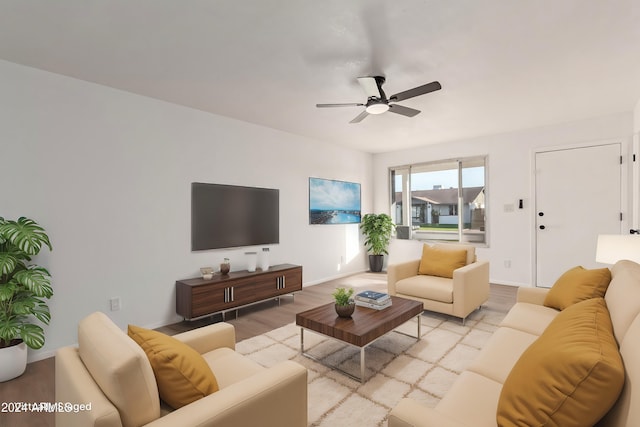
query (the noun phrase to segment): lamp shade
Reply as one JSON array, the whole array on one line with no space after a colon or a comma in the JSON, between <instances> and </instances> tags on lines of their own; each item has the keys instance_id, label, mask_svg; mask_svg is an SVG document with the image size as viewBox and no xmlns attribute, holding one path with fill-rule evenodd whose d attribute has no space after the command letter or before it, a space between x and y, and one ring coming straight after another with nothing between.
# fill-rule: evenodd
<instances>
[{"instance_id":1,"label":"lamp shade","mask_svg":"<svg viewBox=\"0 0 640 427\"><path fill-rule=\"evenodd\" d=\"M630 260L640 264L640 236L634 235L599 235L598 238L596 254L596 262L607 264L614 264L620 260Z\"/></svg>"}]
</instances>

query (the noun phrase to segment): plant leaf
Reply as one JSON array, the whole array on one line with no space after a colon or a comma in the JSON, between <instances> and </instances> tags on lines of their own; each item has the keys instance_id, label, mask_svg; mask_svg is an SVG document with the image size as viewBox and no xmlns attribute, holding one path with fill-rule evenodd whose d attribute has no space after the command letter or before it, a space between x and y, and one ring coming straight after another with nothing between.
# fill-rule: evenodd
<instances>
[{"instance_id":1,"label":"plant leaf","mask_svg":"<svg viewBox=\"0 0 640 427\"><path fill-rule=\"evenodd\" d=\"M0 274L7 275L14 271L18 263L18 258L13 253L9 252L0 252Z\"/></svg>"},{"instance_id":2,"label":"plant leaf","mask_svg":"<svg viewBox=\"0 0 640 427\"><path fill-rule=\"evenodd\" d=\"M45 342L44 331L40 326L26 323L20 326L20 336L27 346L35 350L39 349L43 346Z\"/></svg>"},{"instance_id":3,"label":"plant leaf","mask_svg":"<svg viewBox=\"0 0 640 427\"><path fill-rule=\"evenodd\" d=\"M47 305L43 301L39 301L39 302L32 310L31 314L44 324L49 324L51 317L49 309Z\"/></svg>"},{"instance_id":4,"label":"plant leaf","mask_svg":"<svg viewBox=\"0 0 640 427\"><path fill-rule=\"evenodd\" d=\"M18 323L11 320L7 320L9 321L4 321L0 323L0 340L1 340L7 343L14 339L18 337L20 332L18 327Z\"/></svg>"},{"instance_id":5,"label":"plant leaf","mask_svg":"<svg viewBox=\"0 0 640 427\"><path fill-rule=\"evenodd\" d=\"M35 255L39 253L43 244L47 245L51 251L52 247L48 237L43 228L38 225L35 221L21 216L17 221L5 221L0 224L0 234L4 239L13 244L28 255Z\"/></svg>"},{"instance_id":6,"label":"plant leaf","mask_svg":"<svg viewBox=\"0 0 640 427\"><path fill-rule=\"evenodd\" d=\"M24 296L16 298L12 305L12 311L17 315L27 315L31 314L34 307L36 303L36 298L29 296Z\"/></svg>"},{"instance_id":7,"label":"plant leaf","mask_svg":"<svg viewBox=\"0 0 640 427\"><path fill-rule=\"evenodd\" d=\"M53 295L53 291L50 285L50 277L49 273L45 268L37 266L30 266L25 270L20 271L13 276L18 282L39 297L49 298Z\"/></svg>"},{"instance_id":8,"label":"plant leaf","mask_svg":"<svg viewBox=\"0 0 640 427\"><path fill-rule=\"evenodd\" d=\"M5 284L1 285L0 286L0 301L8 301L13 298L14 295L18 288L18 286L14 279Z\"/></svg>"}]
</instances>

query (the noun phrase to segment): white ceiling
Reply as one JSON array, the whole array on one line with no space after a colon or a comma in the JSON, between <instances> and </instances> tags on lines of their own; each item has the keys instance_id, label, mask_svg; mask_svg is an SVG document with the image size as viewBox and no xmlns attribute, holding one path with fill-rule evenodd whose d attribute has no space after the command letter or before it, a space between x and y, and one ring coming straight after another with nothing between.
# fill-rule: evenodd
<instances>
[{"instance_id":1,"label":"white ceiling","mask_svg":"<svg viewBox=\"0 0 640 427\"><path fill-rule=\"evenodd\" d=\"M640 95L640 0L235 0L0 0L0 59L18 63L293 133L374 153L541 126L632 110ZM385 92L389 95L436 80L442 84L442 90L399 103L423 111L413 119L390 113L369 117L359 124L348 124L363 107L317 109L315 103L366 102L366 97L355 77L368 75L386 75Z\"/></svg>"}]
</instances>

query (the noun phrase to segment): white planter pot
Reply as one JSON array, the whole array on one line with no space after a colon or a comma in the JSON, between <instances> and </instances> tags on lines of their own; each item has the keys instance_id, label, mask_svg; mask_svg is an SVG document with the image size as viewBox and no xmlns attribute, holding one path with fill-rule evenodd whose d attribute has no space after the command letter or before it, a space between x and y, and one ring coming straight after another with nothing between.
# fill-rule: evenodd
<instances>
[{"instance_id":1,"label":"white planter pot","mask_svg":"<svg viewBox=\"0 0 640 427\"><path fill-rule=\"evenodd\" d=\"M26 368L27 360L27 347L23 341L19 344L14 346L4 348L0 348L0 382L8 381L23 374Z\"/></svg>"}]
</instances>

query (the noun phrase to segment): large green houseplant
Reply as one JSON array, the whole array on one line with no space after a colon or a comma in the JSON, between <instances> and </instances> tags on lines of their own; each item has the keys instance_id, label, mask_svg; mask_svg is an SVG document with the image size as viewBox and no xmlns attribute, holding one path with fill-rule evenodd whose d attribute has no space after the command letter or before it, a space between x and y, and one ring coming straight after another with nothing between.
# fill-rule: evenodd
<instances>
[{"instance_id":1,"label":"large green houseplant","mask_svg":"<svg viewBox=\"0 0 640 427\"><path fill-rule=\"evenodd\" d=\"M44 268L30 263L31 257L38 254L44 245L52 249L49 239L43 228L34 221L21 216L17 221L9 220L0 217L0 349L17 345L22 341L31 349L40 349L44 344L45 340L43 328L37 322L48 324L50 320L50 312L45 300L50 298L53 294L49 272Z\"/></svg>"},{"instance_id":2,"label":"large green houseplant","mask_svg":"<svg viewBox=\"0 0 640 427\"><path fill-rule=\"evenodd\" d=\"M369 257L370 267L371 271L378 272L382 271L383 261L384 254L388 254L388 248L393 230L395 226L391 217L386 214L374 214L370 213L363 216L360 227L365 238L364 243L370 253Z\"/></svg>"}]
</instances>

